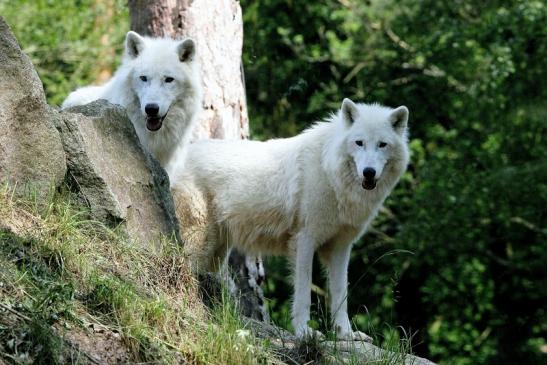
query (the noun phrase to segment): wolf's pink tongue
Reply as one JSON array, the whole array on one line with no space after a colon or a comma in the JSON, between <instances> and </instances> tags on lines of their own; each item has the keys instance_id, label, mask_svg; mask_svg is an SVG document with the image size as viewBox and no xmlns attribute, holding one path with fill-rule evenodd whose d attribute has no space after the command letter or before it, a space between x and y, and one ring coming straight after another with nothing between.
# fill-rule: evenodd
<instances>
[{"instance_id":1,"label":"wolf's pink tongue","mask_svg":"<svg viewBox=\"0 0 547 365\"><path fill-rule=\"evenodd\" d=\"M162 120L159 118L147 118L147 123L146 125L148 130L152 131L156 131L160 129L162 125Z\"/></svg>"}]
</instances>

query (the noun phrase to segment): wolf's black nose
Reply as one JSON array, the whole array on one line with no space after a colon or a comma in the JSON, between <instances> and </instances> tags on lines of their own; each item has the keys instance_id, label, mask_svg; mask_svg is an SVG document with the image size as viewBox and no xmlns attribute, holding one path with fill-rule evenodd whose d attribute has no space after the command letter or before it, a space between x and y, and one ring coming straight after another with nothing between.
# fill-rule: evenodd
<instances>
[{"instance_id":1,"label":"wolf's black nose","mask_svg":"<svg viewBox=\"0 0 547 365\"><path fill-rule=\"evenodd\" d=\"M376 172L374 168L373 168L368 167L363 170L363 175L366 180L371 180L375 178Z\"/></svg>"},{"instance_id":2,"label":"wolf's black nose","mask_svg":"<svg viewBox=\"0 0 547 365\"><path fill-rule=\"evenodd\" d=\"M146 104L145 109L145 113L149 116L154 117L158 115L159 113L159 105L155 103L149 103L151 104Z\"/></svg>"}]
</instances>

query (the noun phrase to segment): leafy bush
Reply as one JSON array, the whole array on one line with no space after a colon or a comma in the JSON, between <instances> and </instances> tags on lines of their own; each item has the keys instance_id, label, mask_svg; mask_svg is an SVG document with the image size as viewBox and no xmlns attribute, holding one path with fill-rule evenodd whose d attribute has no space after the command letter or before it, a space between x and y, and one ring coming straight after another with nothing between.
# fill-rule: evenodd
<instances>
[{"instance_id":1,"label":"leafy bush","mask_svg":"<svg viewBox=\"0 0 547 365\"><path fill-rule=\"evenodd\" d=\"M105 1L91 0L0 0L0 13L12 28L24 52L30 57L38 72L43 83L49 103L60 105L69 92L77 87L92 83L102 83L110 76L123 48L123 40L128 27L128 12L126 8L126 1L118 0Z\"/></svg>"}]
</instances>

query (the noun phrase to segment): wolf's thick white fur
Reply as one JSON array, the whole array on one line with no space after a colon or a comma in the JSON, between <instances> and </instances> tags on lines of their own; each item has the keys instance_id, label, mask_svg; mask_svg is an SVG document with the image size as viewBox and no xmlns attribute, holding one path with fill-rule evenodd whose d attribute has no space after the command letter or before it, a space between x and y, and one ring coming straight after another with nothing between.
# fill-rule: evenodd
<instances>
[{"instance_id":1,"label":"wolf's thick white fur","mask_svg":"<svg viewBox=\"0 0 547 365\"><path fill-rule=\"evenodd\" d=\"M201 107L202 93L200 76L195 54L196 48L194 42L190 39L179 41L167 38L153 38L143 37L131 31L126 35L124 59L113 77L105 85L83 87L72 92L62 104L62 109L78 105L83 105L98 99L105 99L112 103L125 107L141 142L159 161L166 168L170 160L177 154L177 160L184 157L178 155L188 142L196 115ZM146 105L156 104L159 108L158 116L163 118L159 130L153 131L146 127L149 119L145 110Z\"/></svg>"},{"instance_id":2,"label":"wolf's thick white fur","mask_svg":"<svg viewBox=\"0 0 547 365\"><path fill-rule=\"evenodd\" d=\"M406 169L408 163L407 130L408 110L404 106L394 109L377 105L355 104L350 99L345 99L339 112L326 121L318 123L304 132L292 138L270 140L265 142L212 140L200 141L188 146L186 164L178 179L171 183L179 218L184 228L185 249L197 271L217 270L230 246L236 246L248 253L281 254L291 256L294 264L294 299L292 313L293 325L298 336L308 335L311 331L307 324L310 317L310 294L313 256L316 251L328 270L331 310L335 328L341 338L368 338L364 333L352 331L347 311L347 271L352 244L364 233L385 199ZM364 171L368 168L368 177L364 179Z\"/></svg>"}]
</instances>

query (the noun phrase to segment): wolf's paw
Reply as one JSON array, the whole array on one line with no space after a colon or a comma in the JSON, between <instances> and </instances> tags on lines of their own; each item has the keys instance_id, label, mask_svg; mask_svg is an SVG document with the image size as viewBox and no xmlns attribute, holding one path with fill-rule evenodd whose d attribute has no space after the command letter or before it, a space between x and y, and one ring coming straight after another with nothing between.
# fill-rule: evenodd
<instances>
[{"instance_id":1,"label":"wolf's paw","mask_svg":"<svg viewBox=\"0 0 547 365\"><path fill-rule=\"evenodd\" d=\"M321 331L315 330L307 326L303 326L305 327L300 327L296 329L295 334L299 339L315 339L322 340L326 337L320 332Z\"/></svg>"},{"instance_id":2,"label":"wolf's paw","mask_svg":"<svg viewBox=\"0 0 547 365\"><path fill-rule=\"evenodd\" d=\"M338 338L342 340L353 341L359 341L372 343L373 341L372 337L369 336L363 332L359 331L349 331L344 333L338 334Z\"/></svg>"}]
</instances>

